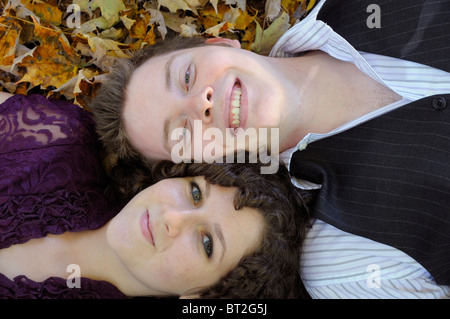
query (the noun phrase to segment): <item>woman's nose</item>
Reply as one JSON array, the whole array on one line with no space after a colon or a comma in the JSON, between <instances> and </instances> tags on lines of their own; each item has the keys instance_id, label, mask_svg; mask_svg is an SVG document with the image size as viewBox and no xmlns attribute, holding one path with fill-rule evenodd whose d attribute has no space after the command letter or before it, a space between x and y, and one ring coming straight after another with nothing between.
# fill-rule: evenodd
<instances>
[{"instance_id":1,"label":"woman's nose","mask_svg":"<svg viewBox=\"0 0 450 319\"><path fill-rule=\"evenodd\" d=\"M174 238L178 236L182 232L184 228L188 227L192 222L194 218L195 213L185 210L180 210L173 207L167 207L164 213L164 222L165 230L170 238Z\"/></svg>"}]
</instances>

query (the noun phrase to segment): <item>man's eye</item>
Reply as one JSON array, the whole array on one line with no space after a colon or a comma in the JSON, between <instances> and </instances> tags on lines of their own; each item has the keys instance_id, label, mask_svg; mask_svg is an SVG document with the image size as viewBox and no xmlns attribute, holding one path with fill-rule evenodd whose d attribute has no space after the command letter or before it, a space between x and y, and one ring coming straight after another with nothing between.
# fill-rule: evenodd
<instances>
[{"instance_id":1,"label":"man's eye","mask_svg":"<svg viewBox=\"0 0 450 319\"><path fill-rule=\"evenodd\" d=\"M202 198L202 194L197 184L193 182L191 182L191 191L193 200L195 205L196 205L200 202Z\"/></svg>"},{"instance_id":2,"label":"man's eye","mask_svg":"<svg viewBox=\"0 0 450 319\"><path fill-rule=\"evenodd\" d=\"M190 72L189 67L186 71L184 81L185 81L186 89L189 90L190 86L189 87L190 83Z\"/></svg>"},{"instance_id":3,"label":"man's eye","mask_svg":"<svg viewBox=\"0 0 450 319\"><path fill-rule=\"evenodd\" d=\"M212 255L213 251L213 243L212 239L210 235L206 233L202 233L202 242L205 252L209 259Z\"/></svg>"},{"instance_id":4,"label":"man's eye","mask_svg":"<svg viewBox=\"0 0 450 319\"><path fill-rule=\"evenodd\" d=\"M186 136L188 132L187 123L187 118L184 122L182 129L182 140L179 141L186 141L187 136L186 138Z\"/></svg>"}]
</instances>

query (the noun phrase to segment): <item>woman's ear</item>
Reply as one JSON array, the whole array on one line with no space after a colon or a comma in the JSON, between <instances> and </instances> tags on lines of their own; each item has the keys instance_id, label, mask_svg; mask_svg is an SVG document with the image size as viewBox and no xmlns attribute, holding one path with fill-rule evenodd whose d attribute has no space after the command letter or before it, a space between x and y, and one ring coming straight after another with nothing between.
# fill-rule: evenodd
<instances>
[{"instance_id":1,"label":"woman's ear","mask_svg":"<svg viewBox=\"0 0 450 319\"><path fill-rule=\"evenodd\" d=\"M241 48L240 42L237 40L233 40L226 38L209 38L205 40L205 43L212 44L223 44L227 45L231 47L237 48Z\"/></svg>"}]
</instances>

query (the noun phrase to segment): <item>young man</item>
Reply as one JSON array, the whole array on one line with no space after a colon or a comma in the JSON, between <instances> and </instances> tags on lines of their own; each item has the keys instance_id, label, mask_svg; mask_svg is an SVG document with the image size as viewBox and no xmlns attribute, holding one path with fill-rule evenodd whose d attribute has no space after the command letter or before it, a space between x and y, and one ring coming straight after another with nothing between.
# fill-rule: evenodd
<instances>
[{"instance_id":1,"label":"young man","mask_svg":"<svg viewBox=\"0 0 450 319\"><path fill-rule=\"evenodd\" d=\"M277 129L278 139L264 138L272 154L279 154L290 169L296 186L307 189L321 189L314 211L315 222L303 252L305 256L301 273L310 294L317 297L448 297L450 244L446 227L450 227L450 219L448 215L450 170L445 152L449 149L448 109L450 85L450 73L406 60L359 52L327 25L316 18L325 1L321 1L309 16L291 28L275 45L269 58L238 49L238 43L228 40L213 40L218 46L198 46L163 53L148 60L143 58L130 69L125 91L121 96L123 107L114 123L96 110L100 134L111 150L123 156L131 151L153 159L173 159L173 150L188 150L189 160L197 153L206 161L240 148L261 150L261 128ZM374 285L368 283L372 264L384 274L376 278ZM415 121L414 115L424 120L423 112L435 117L411 127L402 124ZM411 133L422 132L429 137L411 144ZM416 101L429 106L433 112L416 111ZM429 148L430 136L445 136ZM428 154L431 158L413 157L418 152ZM116 87L110 86L107 96L113 96ZM430 231L435 237L427 243L427 235ZM328 246L328 253L314 247ZM107 126L120 128L112 133ZM419 143L419 150L408 147ZM380 137L378 132L387 132L386 137ZM104 100L103 104L111 104L113 100ZM420 181L412 181L410 177L419 177ZM390 139L404 136L402 141ZM381 157L373 156L387 150ZM426 123L436 123L431 129Z\"/></svg>"}]
</instances>

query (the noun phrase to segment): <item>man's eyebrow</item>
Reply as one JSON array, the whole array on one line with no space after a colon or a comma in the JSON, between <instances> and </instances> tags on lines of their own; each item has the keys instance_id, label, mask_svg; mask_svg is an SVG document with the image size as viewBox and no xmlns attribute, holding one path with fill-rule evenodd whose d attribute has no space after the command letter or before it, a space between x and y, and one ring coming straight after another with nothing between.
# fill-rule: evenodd
<instances>
[{"instance_id":1,"label":"man's eyebrow","mask_svg":"<svg viewBox=\"0 0 450 319\"><path fill-rule=\"evenodd\" d=\"M172 91L172 84L171 71L170 73L172 63L176 56L175 54L174 54L170 56L165 65L165 75L166 89L170 91L171 89Z\"/></svg>"},{"instance_id":2,"label":"man's eyebrow","mask_svg":"<svg viewBox=\"0 0 450 319\"><path fill-rule=\"evenodd\" d=\"M166 90L171 91L173 87L171 75L171 66L176 56L175 54L170 56L165 65L165 76ZM163 146L165 150L169 155L171 152L169 145L169 129L170 123L169 119L164 120L163 142Z\"/></svg>"}]
</instances>

